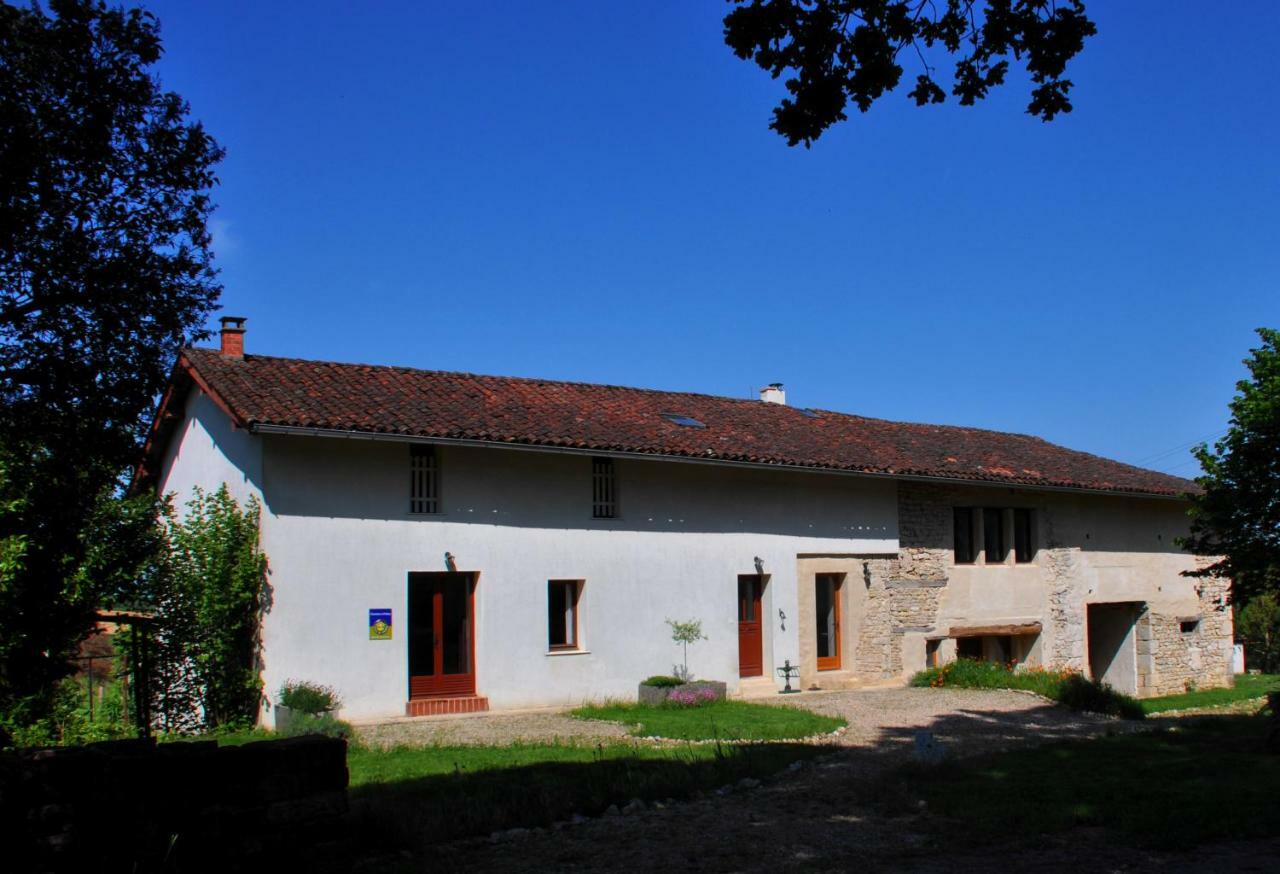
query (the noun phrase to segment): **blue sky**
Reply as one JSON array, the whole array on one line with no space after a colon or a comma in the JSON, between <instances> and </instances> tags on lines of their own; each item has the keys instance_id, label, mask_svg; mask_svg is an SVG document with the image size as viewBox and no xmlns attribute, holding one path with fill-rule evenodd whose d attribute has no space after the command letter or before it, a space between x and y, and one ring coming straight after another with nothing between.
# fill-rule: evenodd
<instances>
[{"instance_id":1,"label":"blue sky","mask_svg":"<svg viewBox=\"0 0 1280 874\"><path fill-rule=\"evenodd\" d=\"M214 231L227 312L249 317L249 352L608 383L741 396L770 381L785 382L791 403L894 419L968 425L1037 434L1061 444L1188 476L1196 472L1184 445L1220 433L1256 326L1280 326L1280 80L1272 58L1280 5L1239 0L1224 14L1162 2L1088 3L1101 31L1073 65L1075 112L1048 125L1023 114L1028 89L1020 78L977 107L914 108L901 89L829 132L810 150L789 147L766 126L782 86L722 45L722 2L295 3L146 3L162 21L166 55L158 72L226 148Z\"/></svg>"}]
</instances>

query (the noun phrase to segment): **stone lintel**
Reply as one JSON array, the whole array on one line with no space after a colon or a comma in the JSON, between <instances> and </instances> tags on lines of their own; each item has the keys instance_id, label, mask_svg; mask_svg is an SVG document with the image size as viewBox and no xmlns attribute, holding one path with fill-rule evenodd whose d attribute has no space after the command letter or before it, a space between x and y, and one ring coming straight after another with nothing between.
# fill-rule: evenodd
<instances>
[{"instance_id":1,"label":"stone lintel","mask_svg":"<svg viewBox=\"0 0 1280 874\"><path fill-rule=\"evenodd\" d=\"M944 578L939 580L923 580L907 579L887 580L885 584L887 589L916 589L939 588L945 587L948 583L948 579Z\"/></svg>"}]
</instances>

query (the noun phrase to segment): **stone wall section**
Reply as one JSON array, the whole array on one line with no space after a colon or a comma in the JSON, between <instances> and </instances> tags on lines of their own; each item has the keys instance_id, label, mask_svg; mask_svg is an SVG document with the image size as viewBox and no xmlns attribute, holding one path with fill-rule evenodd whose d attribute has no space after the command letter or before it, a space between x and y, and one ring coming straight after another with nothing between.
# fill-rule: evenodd
<instances>
[{"instance_id":1,"label":"stone wall section","mask_svg":"<svg viewBox=\"0 0 1280 874\"><path fill-rule=\"evenodd\" d=\"M1087 653L1085 623L1086 612L1085 599L1087 591L1081 580L1082 566L1080 549L1052 546L1041 550L1048 586L1047 620L1043 634L1044 658L1046 665L1083 672L1087 669Z\"/></svg>"},{"instance_id":2,"label":"stone wall section","mask_svg":"<svg viewBox=\"0 0 1280 874\"><path fill-rule=\"evenodd\" d=\"M861 631L855 650L854 670L860 679L871 681L893 679L903 675L903 640L907 633L933 633L951 559L952 519L951 514L952 496L947 488L900 482L898 499L900 549L897 557L872 559L863 562L867 596Z\"/></svg>"},{"instance_id":3,"label":"stone wall section","mask_svg":"<svg viewBox=\"0 0 1280 874\"><path fill-rule=\"evenodd\" d=\"M1149 696L1176 694L1195 688L1205 688L1229 684L1231 676L1231 644L1233 640L1233 625L1229 602L1230 581L1206 576L1195 581L1200 611L1194 615L1181 616L1165 613L1148 613L1139 624L1138 646L1139 694ZM1184 621L1197 622L1193 630L1183 631ZM1211 560L1197 558L1197 567L1202 567Z\"/></svg>"},{"instance_id":4,"label":"stone wall section","mask_svg":"<svg viewBox=\"0 0 1280 874\"><path fill-rule=\"evenodd\" d=\"M866 594L849 665L859 682L886 681L908 675L921 667L925 640L943 638L950 629L939 625L953 571L953 506L1033 506L1037 552L1033 565L995 568L966 567L967 579L983 578L989 592L1008 593L1005 585L1043 594L992 610L1014 621L1035 618L1043 625L1032 663L1087 673L1090 667L1087 631L1088 604L1100 598L1095 589L1100 571L1112 574L1125 567L1108 554L1114 539L1099 547L1099 528L1122 521L1139 532L1127 537L1145 537L1146 511L1141 504L1130 514L1123 504L1107 503L1126 499L1022 493L1017 495L957 486L900 482L898 495L900 547L897 557L867 557L860 561ZM1145 697L1183 691L1190 683L1203 687L1229 683L1232 633L1227 580L1197 579L1198 615L1185 603L1186 616L1150 608L1142 612L1135 629L1138 694ZM1141 562L1143 546L1119 546L1120 561ZM1150 593L1138 588L1137 599L1147 598L1159 609L1160 600L1153 584ZM1182 631L1182 621L1199 619L1195 631ZM1177 559L1173 559L1169 582L1178 582ZM946 657L955 651L948 641L940 653Z\"/></svg>"}]
</instances>

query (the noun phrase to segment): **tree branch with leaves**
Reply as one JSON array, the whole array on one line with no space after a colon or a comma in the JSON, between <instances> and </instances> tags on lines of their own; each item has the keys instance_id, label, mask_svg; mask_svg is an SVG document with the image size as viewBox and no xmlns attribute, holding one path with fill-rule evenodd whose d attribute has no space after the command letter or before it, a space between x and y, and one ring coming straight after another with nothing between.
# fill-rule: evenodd
<instances>
[{"instance_id":1,"label":"tree branch with leaves","mask_svg":"<svg viewBox=\"0 0 1280 874\"><path fill-rule=\"evenodd\" d=\"M847 119L846 109L850 101L864 113L884 94L899 87L904 71L902 55L910 55L921 68L908 95L919 106L944 102L948 94L930 57L940 51L955 59L949 90L964 105L973 105L1006 80L1011 59L1022 64L1034 84L1026 112L1047 122L1073 109L1069 94L1074 84L1066 75L1068 63L1083 50L1085 40L1096 34L1096 25L1087 17L1082 0L793 0L729 0L735 7L724 19L725 42L742 60L752 60L775 79L783 77L788 96L775 107L771 126L791 144L810 144L832 125Z\"/></svg>"}]
</instances>

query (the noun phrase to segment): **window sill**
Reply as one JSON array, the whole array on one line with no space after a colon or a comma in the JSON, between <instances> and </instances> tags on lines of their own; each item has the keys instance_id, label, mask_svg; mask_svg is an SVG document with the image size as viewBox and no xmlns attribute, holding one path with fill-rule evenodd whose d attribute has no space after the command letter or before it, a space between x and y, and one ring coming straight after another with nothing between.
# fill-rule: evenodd
<instances>
[{"instance_id":1,"label":"window sill","mask_svg":"<svg viewBox=\"0 0 1280 874\"><path fill-rule=\"evenodd\" d=\"M544 654L549 657L571 656L591 654L589 650L574 648L566 648L564 649L555 649L549 650Z\"/></svg>"}]
</instances>

